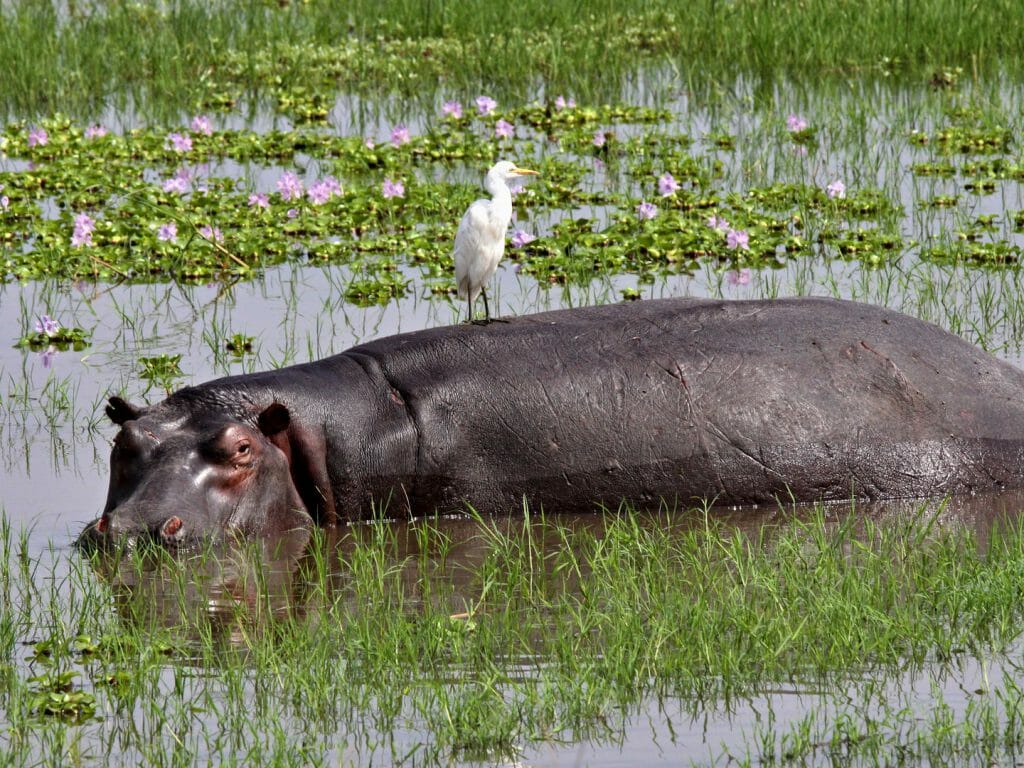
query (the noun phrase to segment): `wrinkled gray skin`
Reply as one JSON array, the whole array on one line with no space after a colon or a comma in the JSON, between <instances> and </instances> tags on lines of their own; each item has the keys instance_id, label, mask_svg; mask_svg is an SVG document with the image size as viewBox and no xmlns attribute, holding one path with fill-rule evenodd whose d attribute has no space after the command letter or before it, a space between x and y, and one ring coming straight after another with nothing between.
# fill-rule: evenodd
<instances>
[{"instance_id":1,"label":"wrinkled gray skin","mask_svg":"<svg viewBox=\"0 0 1024 768\"><path fill-rule=\"evenodd\" d=\"M474 508L483 513L517 513L528 502L552 511L580 511L627 499L643 506L708 499L720 504L751 505L780 499L813 500L899 498L983 492L1024 485L1024 373L932 325L874 306L817 298L762 301L660 300L544 313L492 324L446 327L383 338L323 360L269 372L225 378L181 390L153 407L139 408L113 397L106 411L121 428L112 451L109 495L103 514L83 535L100 540L149 533L170 544L225 530L257 533L385 515L395 517Z\"/></svg>"}]
</instances>

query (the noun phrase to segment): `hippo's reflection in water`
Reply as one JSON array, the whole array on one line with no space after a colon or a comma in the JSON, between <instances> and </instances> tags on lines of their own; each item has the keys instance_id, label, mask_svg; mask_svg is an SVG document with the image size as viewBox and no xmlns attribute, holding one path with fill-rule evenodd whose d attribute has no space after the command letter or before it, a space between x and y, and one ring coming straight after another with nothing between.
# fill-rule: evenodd
<instances>
[{"instance_id":1,"label":"hippo's reflection in water","mask_svg":"<svg viewBox=\"0 0 1024 768\"><path fill-rule=\"evenodd\" d=\"M303 620L331 607L349 615L381 610L461 616L488 611L485 576L500 548L531 547L534 579L558 580L558 593L578 596L578 580L587 575L585 558L578 573L557 570L558 552L578 537L600 540L624 524L680 536L695 533L725 539L739 535L767 544L792 527L817 515L827 529L852 528L854 537L869 527L926 521L935 533L960 529L985 551L993 531L1015 520L1024 506L1024 491L1012 491L994 495L929 500L747 508L648 513L559 515L489 518L454 517L356 523L331 531L311 533L307 530L233 542L221 540L214 547L173 557L160 547L146 553L93 552L95 570L113 591L115 607L124 619L139 627L179 628L186 643L210 632L226 645L244 645L252 633L281 620Z\"/></svg>"}]
</instances>

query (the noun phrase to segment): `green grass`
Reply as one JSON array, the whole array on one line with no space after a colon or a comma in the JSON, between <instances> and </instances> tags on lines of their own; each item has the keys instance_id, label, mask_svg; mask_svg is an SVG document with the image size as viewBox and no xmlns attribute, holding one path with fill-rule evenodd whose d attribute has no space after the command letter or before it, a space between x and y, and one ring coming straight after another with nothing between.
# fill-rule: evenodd
<instances>
[{"instance_id":1,"label":"green grass","mask_svg":"<svg viewBox=\"0 0 1024 768\"><path fill-rule=\"evenodd\" d=\"M5 72L0 108L24 118L60 110L95 117L109 104L131 103L153 115L193 109L205 100L276 93L294 101L310 99L309 84L328 79L343 90L379 96L396 92L423 102L434 99L442 76L445 90L466 97L486 89L505 99L522 100L534 94L541 81L549 93L565 92L590 99L619 97L624 78L645 64L668 68L672 82L703 91L743 75L768 83L779 75L812 82L828 76L910 74L939 82L1007 68L1015 72L1024 56L1024 43L1016 32L1024 23L1024 10L1012 0L969 5L957 0L912 0L729 2L706 0L690 3L603 0L582 5L564 0L519 2L513 15L499 4L483 2L328 0L282 3L235 0L207 3L185 0L169 3L70 3L67 15L42 0L15 0L0 8L0 70Z\"/></svg>"},{"instance_id":2,"label":"green grass","mask_svg":"<svg viewBox=\"0 0 1024 768\"><path fill-rule=\"evenodd\" d=\"M740 711L779 684L797 685L813 702L805 720L742 718L741 735L725 747L738 760L750 750L755 762L820 753L884 762L898 755L948 759L977 754L1000 758L1024 746L1021 693L1010 672L1019 653L1024 567L1024 526L1014 519L988 530L983 545L938 508L876 521L855 512L818 509L748 529L700 512L648 515L628 511L595 518L417 522L358 526L277 559L258 546L175 561L159 553L136 553L93 574L79 560L54 553L33 560L21 556L8 525L3 530L5 595L0 621L0 701L11 736L6 765L59 764L73 746L83 764L102 762L105 751L159 765L204 762L287 765L345 755L344 763L391 762L413 749L420 765L510 757L548 743L614 740L633 713L656 702L692 713ZM966 708L935 690L932 713L903 709L891 687L932 675L956 680L966 662L993 670L984 695Z\"/></svg>"}]
</instances>

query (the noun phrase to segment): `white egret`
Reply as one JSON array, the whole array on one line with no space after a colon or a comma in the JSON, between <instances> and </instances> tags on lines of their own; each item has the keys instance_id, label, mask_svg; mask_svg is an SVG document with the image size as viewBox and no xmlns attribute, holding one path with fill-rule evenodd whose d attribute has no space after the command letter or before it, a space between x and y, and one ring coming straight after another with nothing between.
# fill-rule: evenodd
<instances>
[{"instance_id":1,"label":"white egret","mask_svg":"<svg viewBox=\"0 0 1024 768\"><path fill-rule=\"evenodd\" d=\"M453 253L458 296L468 300L469 320L473 319L473 305L478 295L483 293L486 322L490 321L485 285L490 281L503 255L506 233L512 217L512 196L507 182L516 176L538 175L536 171L520 168L510 161L500 161L489 170L484 181L484 187L492 196L493 200L479 199L471 204L461 219L455 239Z\"/></svg>"}]
</instances>

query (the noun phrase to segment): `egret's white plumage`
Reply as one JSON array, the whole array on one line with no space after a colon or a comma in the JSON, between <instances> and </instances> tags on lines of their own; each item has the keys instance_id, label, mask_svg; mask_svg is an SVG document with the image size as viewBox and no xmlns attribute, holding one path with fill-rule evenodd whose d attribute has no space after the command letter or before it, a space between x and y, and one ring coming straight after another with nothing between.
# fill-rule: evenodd
<instances>
[{"instance_id":1,"label":"egret's white plumage","mask_svg":"<svg viewBox=\"0 0 1024 768\"><path fill-rule=\"evenodd\" d=\"M486 319L490 320L485 287L492 277L503 255L506 233L512 217L512 199L508 181L518 176L537 175L535 171L519 168L512 162L500 161L489 170L484 181L484 187L492 196L492 200L480 199L471 204L461 219L455 239L453 253L458 296L468 300L469 317L472 321L472 308L477 296L483 293Z\"/></svg>"}]
</instances>

